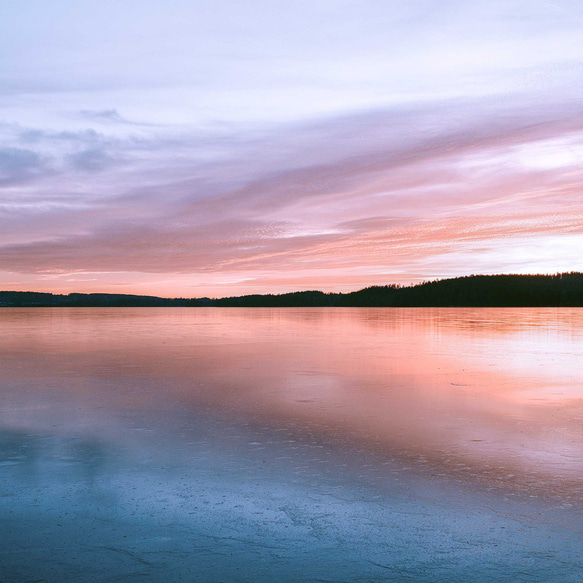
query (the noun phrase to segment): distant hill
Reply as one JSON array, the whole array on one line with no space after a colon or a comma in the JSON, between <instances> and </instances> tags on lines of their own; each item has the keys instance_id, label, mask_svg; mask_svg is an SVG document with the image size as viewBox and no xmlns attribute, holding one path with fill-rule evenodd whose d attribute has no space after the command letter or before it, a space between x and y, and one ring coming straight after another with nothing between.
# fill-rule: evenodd
<instances>
[{"instance_id":1,"label":"distant hill","mask_svg":"<svg viewBox=\"0 0 583 583\"><path fill-rule=\"evenodd\" d=\"M177 306L182 307L211 305L213 300L203 299L164 298L153 296L146 296L122 294L107 294L97 293L89 294L73 293L66 295L32 292L0 291L0 307L168 307Z\"/></svg>"},{"instance_id":2,"label":"distant hill","mask_svg":"<svg viewBox=\"0 0 583 583\"><path fill-rule=\"evenodd\" d=\"M410 286L389 285L385 286L374 286L350 293L326 293L319 291L305 291L282 294L250 295L217 299L201 298L162 298L158 297L120 294L75 294L61 295L48 293L0 291L0 307L204 307L208 306L227 307L472 307L583 306L583 273L571 272L553 275L477 275L433 281Z\"/></svg>"}]
</instances>

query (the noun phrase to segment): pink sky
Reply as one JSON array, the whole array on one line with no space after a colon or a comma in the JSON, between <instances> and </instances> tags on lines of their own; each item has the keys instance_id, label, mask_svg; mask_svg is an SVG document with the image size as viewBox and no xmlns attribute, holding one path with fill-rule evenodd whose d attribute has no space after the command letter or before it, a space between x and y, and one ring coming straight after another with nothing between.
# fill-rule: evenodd
<instances>
[{"instance_id":1,"label":"pink sky","mask_svg":"<svg viewBox=\"0 0 583 583\"><path fill-rule=\"evenodd\" d=\"M583 112L579 100L583 57L583 18L576 2L493 2L480 8L473 3L416 1L406 5L376 2L311 5L300 1L293 14L283 5L253 3L250 11L228 2L215 6L178 1L171 12L150 1L91 8L60 0L48 10L42 3L26 0L4 10L0 64L7 80L0 101L0 290L137 293L171 296L221 296L314 289L348 291L374 284L405 283L477 273L550 273L583 269Z\"/></svg>"}]
</instances>

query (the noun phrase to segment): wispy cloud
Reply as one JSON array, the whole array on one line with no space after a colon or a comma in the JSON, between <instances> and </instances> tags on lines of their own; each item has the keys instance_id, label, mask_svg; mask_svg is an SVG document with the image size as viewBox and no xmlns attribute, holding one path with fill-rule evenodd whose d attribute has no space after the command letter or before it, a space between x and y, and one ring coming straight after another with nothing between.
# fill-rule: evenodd
<instances>
[{"instance_id":1,"label":"wispy cloud","mask_svg":"<svg viewBox=\"0 0 583 583\"><path fill-rule=\"evenodd\" d=\"M452 103L434 109L383 111L330 119L316 123L295 125L218 140L215 157L196 148L197 137L187 134L169 139L129 140L116 146L132 163L125 169L100 150L80 149L68 158L73 168L110 173L102 198L94 186L74 198L75 205L43 209L44 221L76 222L78 232L46 232L28 241L3 245L0 267L10 271L43 273L49 265L53 269L122 272L181 273L279 271L335 269L338 274L369 265L373 277L380 265L399 270L398 279L408 279L408 272L418 264L464 250L477 256L502 248L499 243L582 231L583 204L576 195L582 169L577 165L551 169L524 166L519 149L549 140L569 140L576 148L583 119L570 105L546 109L544 117L534 108L494 109L487 103ZM23 208L18 216L23 225L40 210ZM40 181L37 198L43 200L46 181ZM470 261L459 269L462 273L473 269ZM73 142L86 134L71 135ZM65 172L60 180L72 180Z\"/></svg>"},{"instance_id":2,"label":"wispy cloud","mask_svg":"<svg viewBox=\"0 0 583 583\"><path fill-rule=\"evenodd\" d=\"M103 110L82 110L78 113L81 117L92 121L96 120L102 122L124 123L128 123L120 114L116 109L105 109Z\"/></svg>"},{"instance_id":3,"label":"wispy cloud","mask_svg":"<svg viewBox=\"0 0 583 583\"><path fill-rule=\"evenodd\" d=\"M46 163L38 153L32 150L12 147L0 148L0 185L4 186L9 185L16 184L42 176L46 169Z\"/></svg>"}]
</instances>

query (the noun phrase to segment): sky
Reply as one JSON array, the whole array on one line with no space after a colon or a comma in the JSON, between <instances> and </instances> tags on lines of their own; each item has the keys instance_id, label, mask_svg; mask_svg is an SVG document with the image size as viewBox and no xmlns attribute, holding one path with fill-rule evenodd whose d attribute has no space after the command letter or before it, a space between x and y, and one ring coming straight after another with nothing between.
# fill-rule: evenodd
<instances>
[{"instance_id":1,"label":"sky","mask_svg":"<svg viewBox=\"0 0 583 583\"><path fill-rule=\"evenodd\" d=\"M583 12L579 0L407 0L318 0L289 2L277 0L100 0L0 0L0 290L133 293L177 297L212 297L305 290L350 291L371 285L402 284L481 273L551 273L583 270Z\"/></svg>"}]
</instances>

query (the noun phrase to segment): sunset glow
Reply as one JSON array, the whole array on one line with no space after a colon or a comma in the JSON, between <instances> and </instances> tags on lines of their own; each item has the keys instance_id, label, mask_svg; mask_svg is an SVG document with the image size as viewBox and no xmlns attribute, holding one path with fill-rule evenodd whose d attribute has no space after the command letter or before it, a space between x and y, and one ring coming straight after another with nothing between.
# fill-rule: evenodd
<instances>
[{"instance_id":1,"label":"sunset glow","mask_svg":"<svg viewBox=\"0 0 583 583\"><path fill-rule=\"evenodd\" d=\"M576 0L475 2L420 0L409 2L212 2L132 0L123 3L25 0L0 6L0 290L133 293L184 297L223 296L303 290L348 291L363 287L484 273L549 273L583 270L583 112L580 99L583 64L583 10Z\"/></svg>"}]
</instances>

